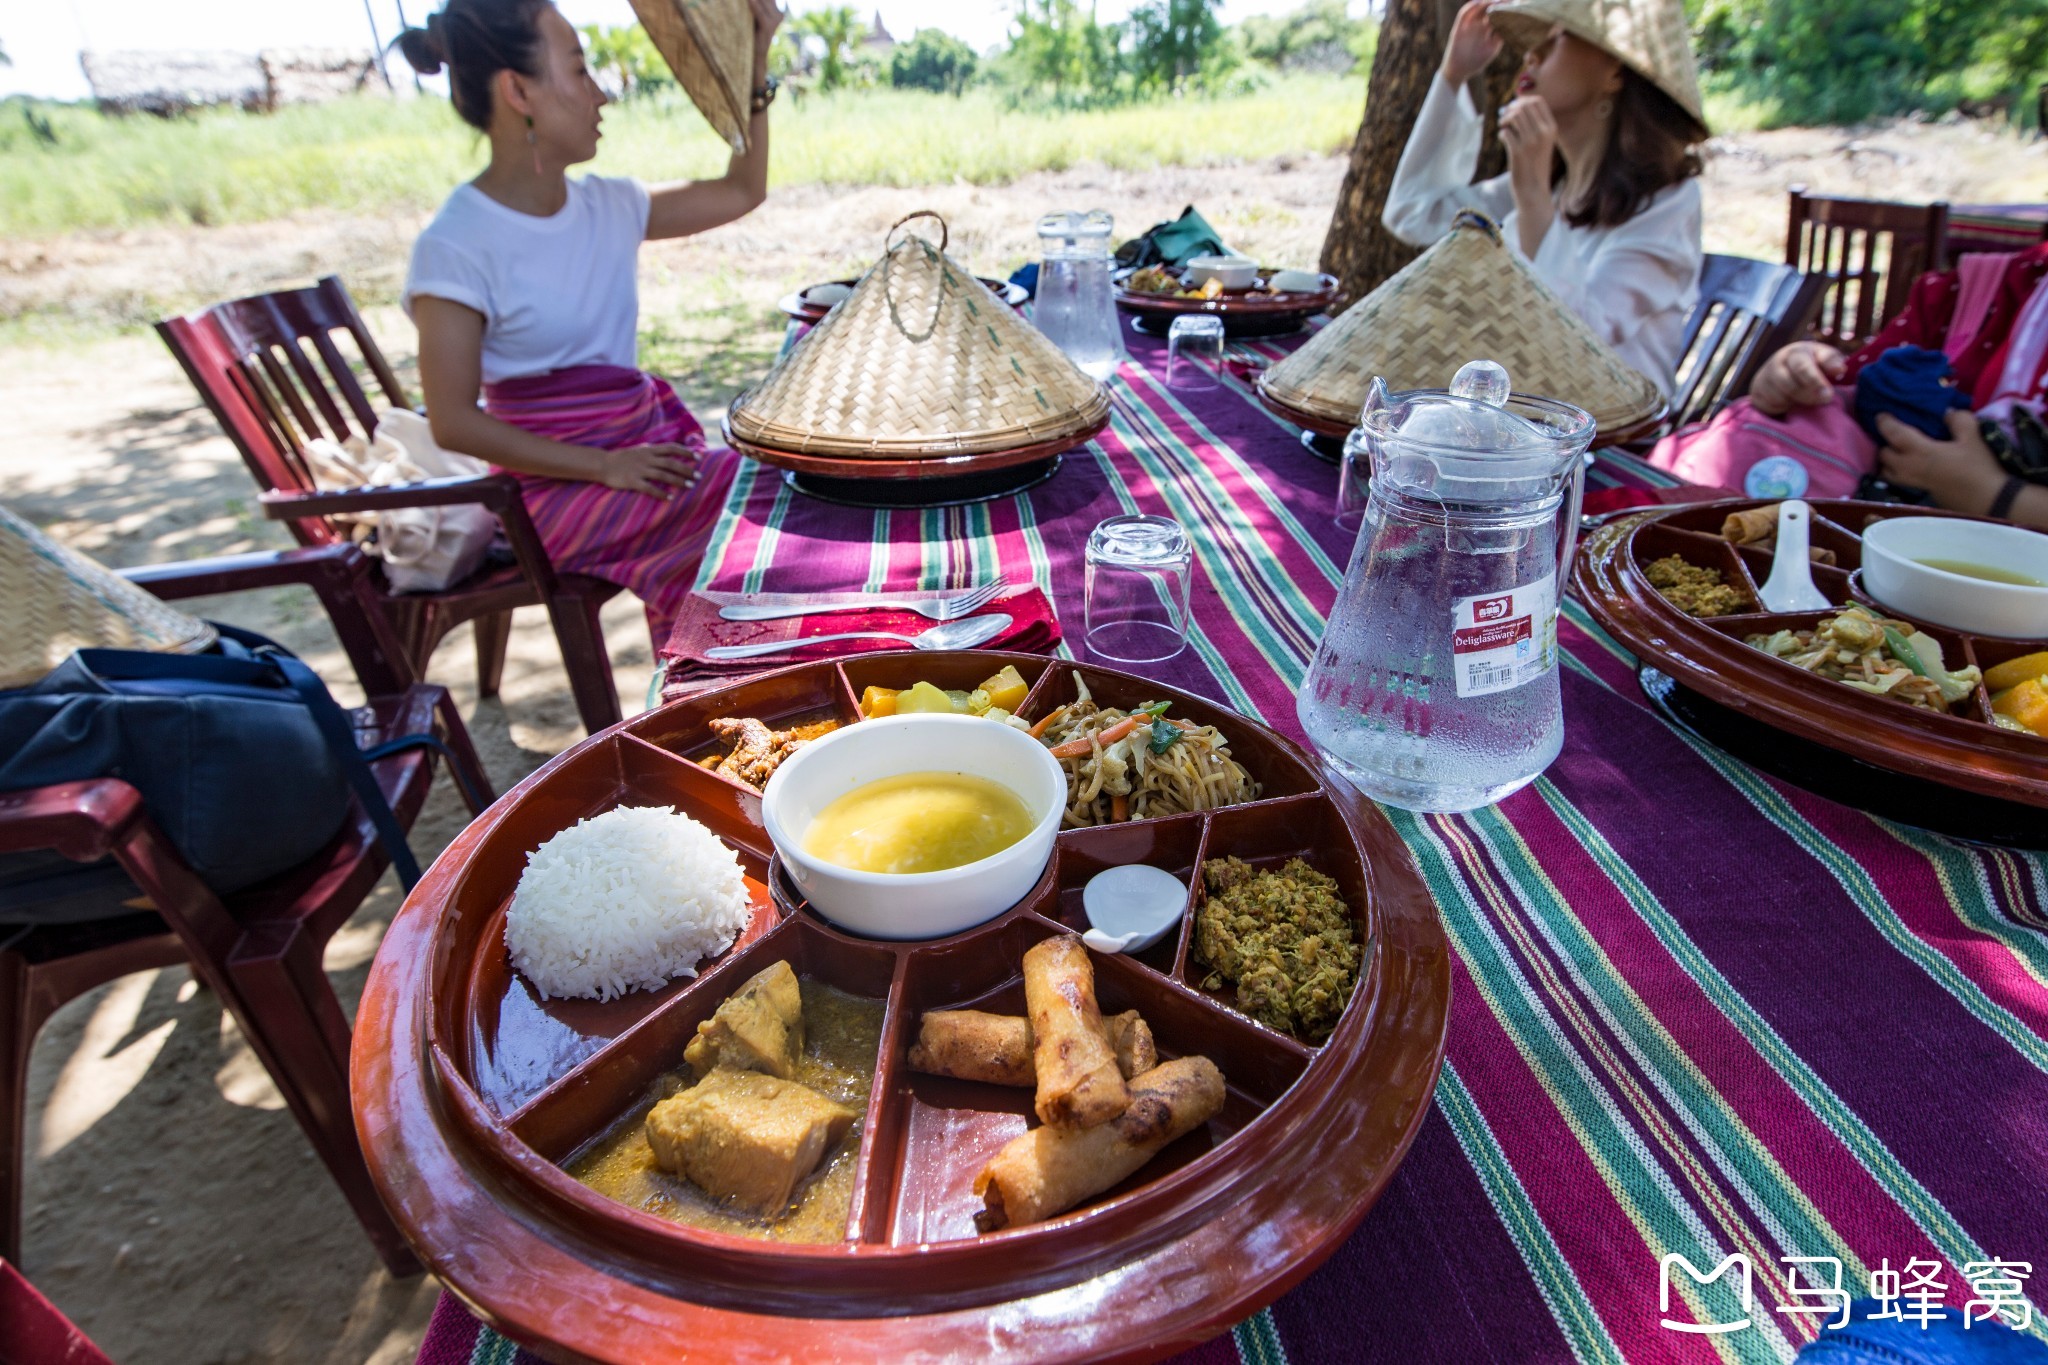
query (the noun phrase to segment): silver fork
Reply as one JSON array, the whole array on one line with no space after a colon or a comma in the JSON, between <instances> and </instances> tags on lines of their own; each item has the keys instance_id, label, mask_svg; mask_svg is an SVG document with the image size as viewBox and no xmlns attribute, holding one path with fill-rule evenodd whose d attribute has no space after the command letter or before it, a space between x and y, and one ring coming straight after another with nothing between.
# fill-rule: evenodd
<instances>
[{"instance_id":1,"label":"silver fork","mask_svg":"<svg viewBox=\"0 0 2048 1365\"><path fill-rule=\"evenodd\" d=\"M878 594L805 605L732 604L721 608L718 614L722 619L748 621L770 620L834 612L891 608L909 610L935 621L946 622L971 614L985 605L1007 586L1005 578L999 576L990 582L950 595L894 595Z\"/></svg>"}]
</instances>

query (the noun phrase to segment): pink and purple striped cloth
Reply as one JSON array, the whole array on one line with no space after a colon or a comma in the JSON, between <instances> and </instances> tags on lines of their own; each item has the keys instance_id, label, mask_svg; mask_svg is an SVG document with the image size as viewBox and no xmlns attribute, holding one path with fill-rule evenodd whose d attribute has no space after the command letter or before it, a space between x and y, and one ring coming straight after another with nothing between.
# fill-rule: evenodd
<instances>
[{"instance_id":1,"label":"pink and purple striped cloth","mask_svg":"<svg viewBox=\"0 0 2048 1365\"><path fill-rule=\"evenodd\" d=\"M1456 959L1448 1053L1433 1112L1383 1199L1335 1257L1273 1307L1184 1358L1205 1365L1347 1362L1777 1361L1788 1358L1824 1321L1789 1285L1788 1256L1826 1283L1830 1257L1851 1294L1916 1261L1951 1313L1973 1298L1965 1269L1996 1261L2048 1264L2048 858L1977 848L1871 818L1779 783L1673 729L1644 703L1630 658L1568 602L1562 631L1567 747L1541 781L1494 807L1462 818L1391 814L1437 899ZM742 464L713 531L699 585L721 590L954 587L999 573L1045 587L1069 622L1077 617L1085 536L1100 518L1132 509L1171 515L1197 532L1193 647L1160 674L1297 735L1293 698L1341 577L1350 544L1330 522L1337 477L1237 383L1192 397L1165 388L1163 344L1132 334L1110 428L1038 490L981 507L920 512L852 511L795 497L769 469ZM511 1362L515 1349L444 1298L421 1360ZM1662 1304L1659 1266L1675 1254L1705 1273L1736 1254L1752 1268L1753 1302L1745 1312L1734 1272L1701 1284L1679 1269ZM1623 456L1602 456L1593 483L1653 487L1666 478ZM1667 1328L1744 1320L1749 1326L1714 1335ZM2024 1274L2025 1298L2048 1302ZM1243 349L1271 358L1285 343Z\"/></svg>"}]
</instances>

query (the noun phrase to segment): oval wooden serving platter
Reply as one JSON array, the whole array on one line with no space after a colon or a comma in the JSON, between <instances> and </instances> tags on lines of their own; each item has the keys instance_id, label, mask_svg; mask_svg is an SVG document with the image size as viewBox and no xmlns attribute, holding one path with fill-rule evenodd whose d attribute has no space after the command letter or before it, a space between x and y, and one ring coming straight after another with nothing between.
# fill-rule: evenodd
<instances>
[{"instance_id":1,"label":"oval wooden serving platter","mask_svg":"<svg viewBox=\"0 0 2048 1365\"><path fill-rule=\"evenodd\" d=\"M1775 504L1769 500L1741 499L1693 504L1617 518L1591 532L1580 547L1572 574L1572 589L1596 621L1642 659L1708 699L1878 768L2003 800L2048 807L2048 739L1995 726L1983 687L1953 713L1943 714L1870 695L1812 674L1745 643L1747 635L1808 628L1835 612L1765 613L1757 591L1770 570L1770 554L1730 543L1718 534L1729 512ZM1813 500L1813 545L1835 552L1837 566L1814 566L1814 583L1834 604L1861 603L1882 615L1911 620L1862 594L1860 587L1861 532L1873 521L1896 516L1956 516L1928 509L1846 500ZM1748 595L1750 611L1698 620L1672 607L1644 576L1649 562L1674 554L1699 567L1714 569ZM1975 664L1983 668L2048 647L2048 640L2012 640L1970 635L1933 624L1915 623L1941 643L1945 661L1952 667Z\"/></svg>"},{"instance_id":2,"label":"oval wooden serving platter","mask_svg":"<svg viewBox=\"0 0 2048 1365\"><path fill-rule=\"evenodd\" d=\"M1336 1249L1384 1189L1427 1110L1443 1052L1450 975L1446 938L1413 862L1383 816L1282 736L1210 702L1134 676L1017 653L880 654L789 668L670 704L591 738L522 781L454 841L407 900L381 947L358 1017L352 1069L356 1117L370 1169L402 1228L435 1274L499 1331L558 1360L947 1360L1149 1359L1200 1342L1276 1298ZM858 691L868 684L971 687L1007 662L1032 681L1027 718L1075 696L1077 673L1105 706L1171 700L1171 714L1218 725L1263 791L1259 801L1227 809L1061 833L1047 873L1024 901L989 924L946 940L897 944L854 939L812 914L777 877L754 790L698 766L714 716L856 721ZM1194 887L1179 933L1137 957L1094 957L1104 1011L1142 1010L1166 1056L1202 1053L1218 1063L1229 1087L1224 1110L1121 1185L1057 1219L987 1235L974 1233L972 1177L996 1146L1025 1127L1032 1094L911 1073L904 1056L925 1009L968 1006L1021 1011L1021 953L1049 935L1085 926L1080 890L1097 870L1138 860L1167 868ZM702 1231L615 1203L572 1179L562 1166L648 1099L700 1022L744 979L780 959L807 979L883 1003L881 1040L843 1238L825 1245L785 1245ZM741 857L756 907L749 930L695 979L607 1003L543 1001L507 964L503 915L529 850L578 819L621 805L674 805L707 825ZM1202 860L1227 854L1267 867L1298 855L1338 880L1368 945L1365 969L1333 1036L1319 1047L1254 1022L1204 985L1190 947Z\"/></svg>"}]
</instances>

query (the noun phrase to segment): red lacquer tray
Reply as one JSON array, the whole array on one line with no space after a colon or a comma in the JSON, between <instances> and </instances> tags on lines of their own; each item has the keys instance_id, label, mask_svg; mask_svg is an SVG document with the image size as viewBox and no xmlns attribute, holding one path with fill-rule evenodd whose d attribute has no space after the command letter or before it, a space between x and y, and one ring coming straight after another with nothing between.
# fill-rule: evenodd
<instances>
[{"instance_id":1,"label":"red lacquer tray","mask_svg":"<svg viewBox=\"0 0 2048 1365\"><path fill-rule=\"evenodd\" d=\"M1253 291L1226 292L1215 299L1187 298L1130 290L1123 283L1133 271L1119 271L1113 296L1118 307L1136 317L1147 330L1163 335L1174 318L1191 315L1214 315L1224 320L1226 335L1274 335L1296 330L1310 318L1328 309L1338 298L1340 283L1335 275L1321 274L1322 286L1314 291L1267 292L1262 287L1271 270L1262 270Z\"/></svg>"},{"instance_id":2,"label":"red lacquer tray","mask_svg":"<svg viewBox=\"0 0 2048 1365\"><path fill-rule=\"evenodd\" d=\"M1983 687L1951 714L1941 714L1867 694L1817 676L1744 643L1746 635L1810 628L1831 612L1769 613L1761 610L1758 587L1770 572L1770 554L1733 545L1718 534L1729 512L1775 504L1768 500L1744 499L1692 504L1619 518L1590 532L1576 555L1572 589L1596 621L1642 659L1712 701L1875 767L2005 801L2048 807L2048 739L1995 726ZM1814 566L1815 585L1837 605L1857 600L1882 615L1910 620L1861 594L1859 583L1861 533L1872 521L1895 516L1957 515L1894 504L1813 500L1812 543L1836 553L1837 567ZM1649 562L1674 554L1698 566L1716 570L1750 596L1749 612L1697 620L1672 607L1644 576ZM2048 647L2048 642L1973 636L1930 623L1915 622L1939 643L1950 666L1975 664L1983 668Z\"/></svg>"},{"instance_id":3,"label":"red lacquer tray","mask_svg":"<svg viewBox=\"0 0 2048 1365\"><path fill-rule=\"evenodd\" d=\"M1448 945L1408 852L1380 813L1264 726L1152 681L1025 654L884 654L798 666L668 705L593 737L524 780L454 841L408 899L381 946L357 1019L352 1091L365 1154L383 1197L433 1273L500 1331L558 1360L1147 1360L1200 1342L1279 1296L1336 1248L1384 1189L1427 1110L1442 1055L1449 988ZM693 765L713 716L854 719L866 684L971 686L1007 662L1033 682L1027 717L1073 697L1077 672L1105 706L1172 700L1172 714L1218 725L1264 791L1260 801L1223 810L1060 834L1052 864L1027 900L986 926L946 940L896 945L842 935L769 880L775 877L754 791ZM964 1005L1021 1013L1020 956L1030 944L1084 923L1081 886L1106 865L1149 861L1198 886L1200 861L1230 853L1265 866L1299 855L1337 879L1368 940L1367 966L1334 1035L1320 1048L1250 1021L1188 961L1192 904L1180 931L1139 956L1094 958L1104 1011L1142 1010L1166 1056L1199 1052L1217 1061L1229 1088L1223 1112L1109 1193L1046 1223L976 1236L971 1179L994 1147L1024 1128L1032 1093L912 1074L904 1057L923 1010ZM608 1201L567 1176L559 1165L647 1099L701 1021L744 979L778 959L814 980L885 1003L885 1021L844 1240L824 1246L784 1246L699 1231ZM694 980L610 1002L542 1002L506 962L502 914L530 849L576 820L618 805L675 805L707 824L741 855L757 910L742 940Z\"/></svg>"},{"instance_id":4,"label":"red lacquer tray","mask_svg":"<svg viewBox=\"0 0 2048 1365\"><path fill-rule=\"evenodd\" d=\"M823 281L785 296L778 302L778 308L795 321L814 325L823 319L830 310L830 306L811 301L808 297L809 290L828 283L842 285L850 289L859 283L857 279L850 278L833 281ZM1022 287L1010 282L990 277L975 277L987 288L1012 309L1020 308L1031 297Z\"/></svg>"}]
</instances>

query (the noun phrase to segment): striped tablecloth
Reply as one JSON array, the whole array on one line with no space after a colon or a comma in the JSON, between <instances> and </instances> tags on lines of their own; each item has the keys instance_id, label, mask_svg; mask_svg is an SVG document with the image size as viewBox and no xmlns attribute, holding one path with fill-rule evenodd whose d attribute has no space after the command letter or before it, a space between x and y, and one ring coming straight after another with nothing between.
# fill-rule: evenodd
<instances>
[{"instance_id":1,"label":"striped tablecloth","mask_svg":"<svg viewBox=\"0 0 2048 1365\"><path fill-rule=\"evenodd\" d=\"M2002 1259L2048 1270L2048 873L2042 857L1976 848L1876 820L1786 786L1684 736L1645 706L1628 657L1569 601L1561 628L1567 744L1544 778L1495 807L1461 818L1390 813L1438 900L1456 960L1448 1051L1434 1110L1383 1199L1331 1261L1271 1309L1185 1358L1206 1365L1300 1362L1784 1360L1820 1329L1819 1299L1790 1293L1787 1257L1832 1258L1855 1298L1898 1271L1897 1288L1958 1313L1973 1296L1965 1269ZM794 497L770 469L745 466L732 489L699 585L723 589L944 588L1002 573L1044 586L1071 629L1079 619L1083 542L1101 517L1134 509L1170 515L1196 531L1193 648L1159 674L1299 736L1293 700L1344 568L1349 542L1330 522L1337 478L1237 382L1189 399L1163 386L1164 344L1133 335L1110 429L1039 490L980 507L922 512L851 511ZM444 1298L421 1361L511 1361L512 1349ZM1755 1297L1745 1312L1737 1268L1702 1285L1675 1270L1667 1309L1660 1304L1660 1265L1675 1253L1705 1273L1732 1255L1747 1257ZM1624 457L1601 457L1591 483L1655 485L1662 476ZM1719 1335L1674 1331L1662 1321L1716 1324L1751 1323ZM1831 1282L1826 1260L1809 1263L1802 1283ZM2024 1271L2012 1283L2044 1303Z\"/></svg>"}]
</instances>

